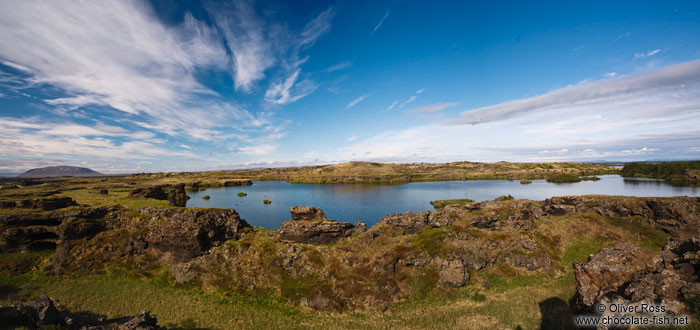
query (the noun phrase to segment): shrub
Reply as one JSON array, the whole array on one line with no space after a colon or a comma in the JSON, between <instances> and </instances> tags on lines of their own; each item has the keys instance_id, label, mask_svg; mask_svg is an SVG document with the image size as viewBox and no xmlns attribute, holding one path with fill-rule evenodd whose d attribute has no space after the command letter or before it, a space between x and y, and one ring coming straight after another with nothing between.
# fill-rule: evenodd
<instances>
[{"instance_id":1,"label":"shrub","mask_svg":"<svg viewBox=\"0 0 700 330\"><path fill-rule=\"evenodd\" d=\"M264 202L262 203L267 204L271 204L271 200L266 200L268 199L262 201Z\"/></svg>"},{"instance_id":2,"label":"shrub","mask_svg":"<svg viewBox=\"0 0 700 330\"><path fill-rule=\"evenodd\" d=\"M237 196L242 197L248 196L247 195L247 193L243 192L239 192L237 195Z\"/></svg>"},{"instance_id":3,"label":"shrub","mask_svg":"<svg viewBox=\"0 0 700 330\"><path fill-rule=\"evenodd\" d=\"M205 195L201 197L203 198L201 199L208 200L211 198L209 195Z\"/></svg>"}]
</instances>

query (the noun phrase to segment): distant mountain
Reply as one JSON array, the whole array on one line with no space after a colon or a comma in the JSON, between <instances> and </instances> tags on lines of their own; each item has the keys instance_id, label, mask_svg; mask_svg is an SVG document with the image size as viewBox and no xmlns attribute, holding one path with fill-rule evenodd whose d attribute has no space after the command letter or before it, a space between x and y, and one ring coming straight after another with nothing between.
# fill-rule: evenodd
<instances>
[{"instance_id":1,"label":"distant mountain","mask_svg":"<svg viewBox=\"0 0 700 330\"><path fill-rule=\"evenodd\" d=\"M35 178L58 177L68 176L75 177L89 177L100 176L104 175L100 173L87 168L71 166L51 166L47 167L32 169L18 176L20 178Z\"/></svg>"}]
</instances>

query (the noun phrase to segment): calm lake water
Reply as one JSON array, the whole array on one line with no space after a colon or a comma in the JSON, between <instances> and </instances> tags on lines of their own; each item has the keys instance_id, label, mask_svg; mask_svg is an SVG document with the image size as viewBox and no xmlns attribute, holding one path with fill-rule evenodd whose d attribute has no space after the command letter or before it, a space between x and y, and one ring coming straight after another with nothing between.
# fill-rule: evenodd
<instances>
[{"instance_id":1,"label":"calm lake water","mask_svg":"<svg viewBox=\"0 0 700 330\"><path fill-rule=\"evenodd\" d=\"M659 180L643 179L625 179L617 175L603 175L600 181L587 181L561 184L549 183L544 180L533 180L533 184L523 185L516 181L498 180L470 181L417 182L400 185L356 184L331 185L311 184L294 184L278 181L259 181L250 186L218 188L188 193L192 197L186 204L190 207L219 208L233 208L247 221L252 225L277 230L282 222L291 219L288 209L293 205L316 206L322 208L329 219L351 222L362 221L370 225L376 224L380 218L391 213L431 210L430 200L468 198L478 201L494 199L499 196L509 194L517 198L541 200L554 196L595 194L637 196L700 196L700 187L676 187ZM211 200L202 200L202 195L210 195ZM248 196L238 197L237 192L245 192ZM262 204L265 199L273 201L268 205Z\"/></svg>"}]
</instances>

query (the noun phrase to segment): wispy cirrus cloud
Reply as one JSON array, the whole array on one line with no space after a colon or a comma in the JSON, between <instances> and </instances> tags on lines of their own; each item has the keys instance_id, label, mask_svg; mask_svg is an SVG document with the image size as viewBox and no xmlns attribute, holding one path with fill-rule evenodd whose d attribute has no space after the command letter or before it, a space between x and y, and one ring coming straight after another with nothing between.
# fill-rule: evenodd
<instances>
[{"instance_id":1,"label":"wispy cirrus cloud","mask_svg":"<svg viewBox=\"0 0 700 330\"><path fill-rule=\"evenodd\" d=\"M301 79L302 73L301 66L310 58L306 57L301 58L300 55L302 51L312 46L325 34L331 29L331 21L335 13L332 8L328 8L306 24L303 30L297 34L284 30L276 29L274 41L276 48L280 55L280 61L286 75L272 81L265 95L265 101L272 104L282 105L294 102L314 92L318 86L311 78L307 78ZM335 68L338 70L343 68Z\"/></svg>"},{"instance_id":2,"label":"wispy cirrus cloud","mask_svg":"<svg viewBox=\"0 0 700 330\"><path fill-rule=\"evenodd\" d=\"M444 110L448 108L456 106L459 102L449 102L445 103L440 103L417 107L410 110L406 111L406 113L425 113L436 112Z\"/></svg>"},{"instance_id":3,"label":"wispy cirrus cloud","mask_svg":"<svg viewBox=\"0 0 700 330\"><path fill-rule=\"evenodd\" d=\"M388 17L390 15L390 11L387 11L383 17L380 20L374 27L372 31L370 32L369 37L370 39L376 31L382 26L384 22Z\"/></svg>"},{"instance_id":4,"label":"wispy cirrus cloud","mask_svg":"<svg viewBox=\"0 0 700 330\"><path fill-rule=\"evenodd\" d=\"M635 53L634 58L636 59L653 56L657 54L662 50L659 49L655 49L647 52L638 53Z\"/></svg>"},{"instance_id":5,"label":"wispy cirrus cloud","mask_svg":"<svg viewBox=\"0 0 700 330\"><path fill-rule=\"evenodd\" d=\"M346 109L349 109L355 106L366 99L369 95L370 94L365 94L355 99L349 103L347 104Z\"/></svg>"}]
</instances>

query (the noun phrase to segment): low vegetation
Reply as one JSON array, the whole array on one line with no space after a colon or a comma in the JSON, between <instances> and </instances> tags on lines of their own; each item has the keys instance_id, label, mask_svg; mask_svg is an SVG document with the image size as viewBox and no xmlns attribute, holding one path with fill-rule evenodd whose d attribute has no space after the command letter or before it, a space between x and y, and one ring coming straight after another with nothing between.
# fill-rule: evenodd
<instances>
[{"instance_id":1,"label":"low vegetation","mask_svg":"<svg viewBox=\"0 0 700 330\"><path fill-rule=\"evenodd\" d=\"M243 197L247 196L247 193L243 192L240 192L238 193L237 194L238 197Z\"/></svg>"},{"instance_id":2,"label":"low vegetation","mask_svg":"<svg viewBox=\"0 0 700 330\"><path fill-rule=\"evenodd\" d=\"M678 161L676 162L658 162L652 163L640 162L626 163L621 171L621 175L625 177L642 177L659 179L663 179L669 181L683 182L686 181L697 183L700 178L700 161Z\"/></svg>"},{"instance_id":3,"label":"low vegetation","mask_svg":"<svg viewBox=\"0 0 700 330\"><path fill-rule=\"evenodd\" d=\"M209 200L211 197L208 195L204 195L203 194L202 199L207 200Z\"/></svg>"},{"instance_id":4,"label":"low vegetation","mask_svg":"<svg viewBox=\"0 0 700 330\"><path fill-rule=\"evenodd\" d=\"M583 181L597 181L601 179L599 177L591 176L580 177L580 176L569 174L562 174L564 175L559 175L551 176L547 178L547 182L558 183L575 183Z\"/></svg>"}]
</instances>

